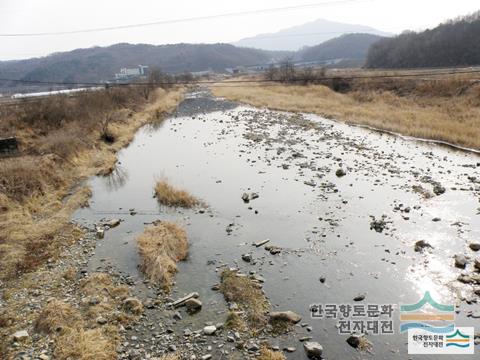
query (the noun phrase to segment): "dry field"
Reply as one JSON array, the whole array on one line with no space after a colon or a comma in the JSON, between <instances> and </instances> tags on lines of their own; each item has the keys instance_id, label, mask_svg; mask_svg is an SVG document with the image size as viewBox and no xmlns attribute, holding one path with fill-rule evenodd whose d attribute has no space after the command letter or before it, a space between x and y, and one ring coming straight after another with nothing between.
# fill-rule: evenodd
<instances>
[{"instance_id":1,"label":"dry field","mask_svg":"<svg viewBox=\"0 0 480 360\"><path fill-rule=\"evenodd\" d=\"M266 107L277 110L313 113L332 119L344 121L348 123L365 125L380 129L415 137L443 141L464 147L480 149L480 84L472 79L472 75L443 75L419 79L412 78L365 79L346 81L337 81L333 84L329 81L325 81L325 85L300 85L251 83L251 86L217 85L212 86L213 93L218 96L260 107ZM351 74L346 73L341 75L361 75L358 71ZM337 85L342 90L332 91Z\"/></svg>"}]
</instances>

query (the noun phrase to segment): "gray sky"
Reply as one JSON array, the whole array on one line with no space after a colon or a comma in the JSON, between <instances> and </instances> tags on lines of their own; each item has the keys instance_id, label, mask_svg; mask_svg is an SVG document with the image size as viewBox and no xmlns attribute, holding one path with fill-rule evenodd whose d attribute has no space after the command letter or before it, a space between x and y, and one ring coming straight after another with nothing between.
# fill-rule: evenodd
<instances>
[{"instance_id":1,"label":"gray sky","mask_svg":"<svg viewBox=\"0 0 480 360\"><path fill-rule=\"evenodd\" d=\"M420 30L434 26L447 19L470 13L480 9L479 0L353 0L347 3L333 3L311 8L213 19L103 32L39 37L0 37L0 60L15 59L46 55L53 52L70 50L81 47L104 46L120 42L162 44L184 42L197 43L230 42L261 33L271 32L321 18L334 21L366 25L385 31L398 33L404 30ZM0 0L0 34L15 33L30 33L66 31L196 17L246 11L325 2L334 0L246 0L238 1L214 0L186 0L164 1L138 0L133 1L113 0L87 0L77 1L55 0Z\"/></svg>"}]
</instances>

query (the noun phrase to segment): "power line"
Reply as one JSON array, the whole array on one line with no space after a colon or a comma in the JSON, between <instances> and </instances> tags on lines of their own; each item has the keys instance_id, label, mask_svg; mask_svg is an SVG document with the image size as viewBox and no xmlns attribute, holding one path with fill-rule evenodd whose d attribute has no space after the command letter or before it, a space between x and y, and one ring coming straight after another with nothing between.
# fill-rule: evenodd
<instances>
[{"instance_id":1,"label":"power line","mask_svg":"<svg viewBox=\"0 0 480 360\"><path fill-rule=\"evenodd\" d=\"M204 20L209 20L228 17L249 15L279 12L319 7L331 5L343 4L364 1L372 1L370 0L331 0L320 2L307 4L273 8L235 12L214 15L210 15L195 17L183 18L168 20L162 20L151 22L105 27L94 28L65 31L31 33L6 33L0 34L0 37L21 37L44 36L64 35L84 33L100 32L145 27L180 23Z\"/></svg>"}]
</instances>

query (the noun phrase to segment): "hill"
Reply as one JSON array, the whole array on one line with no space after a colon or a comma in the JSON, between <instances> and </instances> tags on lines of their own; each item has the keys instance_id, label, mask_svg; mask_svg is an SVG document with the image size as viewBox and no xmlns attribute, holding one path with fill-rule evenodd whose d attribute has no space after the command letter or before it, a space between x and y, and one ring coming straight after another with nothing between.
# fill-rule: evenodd
<instances>
[{"instance_id":1,"label":"hill","mask_svg":"<svg viewBox=\"0 0 480 360\"><path fill-rule=\"evenodd\" d=\"M370 34L346 34L334 39L329 40L316 46L304 48L297 53L294 60L301 61L323 61L336 59L351 60L356 60L360 63L364 62L367 56L368 51L371 45L384 38L382 36Z\"/></svg>"},{"instance_id":2,"label":"hill","mask_svg":"<svg viewBox=\"0 0 480 360\"><path fill-rule=\"evenodd\" d=\"M446 22L433 29L420 32L406 32L394 38L381 40L372 46L368 54L366 66L372 68L406 68L429 67L467 66L480 64L480 48L479 44L480 32L480 11L475 14Z\"/></svg>"},{"instance_id":3,"label":"hill","mask_svg":"<svg viewBox=\"0 0 480 360\"><path fill-rule=\"evenodd\" d=\"M0 62L0 78L7 78L42 81L77 82L93 82L111 79L123 67L132 67L140 64L160 68L166 72L173 73L212 70L222 72L225 68L243 65L245 66L268 63L273 59L281 59L289 54L282 52L271 52L257 49L241 48L228 44L185 44L163 45L158 46L142 44L127 44L123 43L105 47L96 47L53 54L45 57L22 60Z\"/></svg>"},{"instance_id":4,"label":"hill","mask_svg":"<svg viewBox=\"0 0 480 360\"><path fill-rule=\"evenodd\" d=\"M392 35L367 26L339 23L321 19L301 25L281 30L275 33L265 34L261 34L254 37L246 38L234 43L234 45L269 50L286 50L295 51L307 46L314 46L347 33L366 33L384 36L390 36Z\"/></svg>"}]
</instances>

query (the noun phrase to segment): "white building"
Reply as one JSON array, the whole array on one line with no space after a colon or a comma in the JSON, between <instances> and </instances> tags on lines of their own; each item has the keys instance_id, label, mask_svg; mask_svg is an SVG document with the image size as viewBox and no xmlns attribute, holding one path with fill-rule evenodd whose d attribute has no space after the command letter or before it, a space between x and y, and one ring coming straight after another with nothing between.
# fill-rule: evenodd
<instances>
[{"instance_id":1,"label":"white building","mask_svg":"<svg viewBox=\"0 0 480 360\"><path fill-rule=\"evenodd\" d=\"M148 70L148 66L140 65L136 66L138 67L132 68L122 68L119 73L115 74L115 79L118 80L124 80L134 78L141 76L145 76L147 74Z\"/></svg>"}]
</instances>

